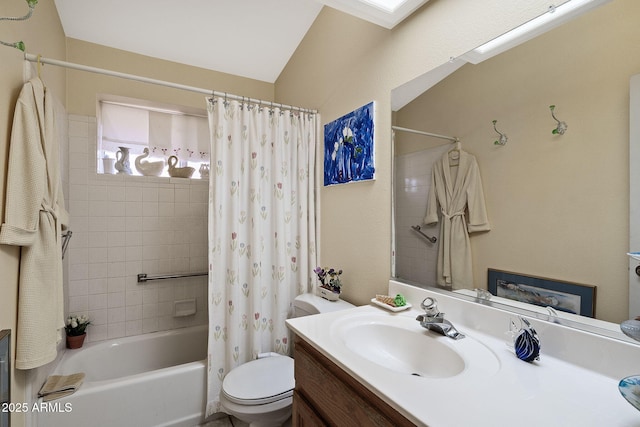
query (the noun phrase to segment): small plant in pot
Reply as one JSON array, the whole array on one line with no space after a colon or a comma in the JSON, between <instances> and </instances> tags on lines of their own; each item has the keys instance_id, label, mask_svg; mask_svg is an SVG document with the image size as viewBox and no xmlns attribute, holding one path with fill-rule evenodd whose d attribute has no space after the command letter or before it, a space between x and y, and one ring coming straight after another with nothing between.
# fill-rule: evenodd
<instances>
[{"instance_id":1,"label":"small plant in pot","mask_svg":"<svg viewBox=\"0 0 640 427\"><path fill-rule=\"evenodd\" d=\"M90 322L87 316L83 315L79 316L69 316L66 320L65 333L66 331L66 344L67 348L74 349L82 347L84 340L86 337L86 329Z\"/></svg>"},{"instance_id":2,"label":"small plant in pot","mask_svg":"<svg viewBox=\"0 0 640 427\"><path fill-rule=\"evenodd\" d=\"M343 271L332 268L328 268L316 267L313 271L317 276L320 283L318 290L318 294L322 297L329 300L334 301L338 300L341 292L342 283L340 277Z\"/></svg>"}]
</instances>

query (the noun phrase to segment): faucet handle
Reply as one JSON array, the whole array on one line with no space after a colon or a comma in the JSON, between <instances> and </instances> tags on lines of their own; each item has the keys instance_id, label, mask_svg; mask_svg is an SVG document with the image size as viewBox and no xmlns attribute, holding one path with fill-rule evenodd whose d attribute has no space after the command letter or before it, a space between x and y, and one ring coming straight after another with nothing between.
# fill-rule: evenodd
<instances>
[{"instance_id":1,"label":"faucet handle","mask_svg":"<svg viewBox=\"0 0 640 427\"><path fill-rule=\"evenodd\" d=\"M422 301L421 305L421 309L425 310L426 315L430 317L436 317L444 313L440 313L437 307L437 300L431 297L427 297Z\"/></svg>"}]
</instances>

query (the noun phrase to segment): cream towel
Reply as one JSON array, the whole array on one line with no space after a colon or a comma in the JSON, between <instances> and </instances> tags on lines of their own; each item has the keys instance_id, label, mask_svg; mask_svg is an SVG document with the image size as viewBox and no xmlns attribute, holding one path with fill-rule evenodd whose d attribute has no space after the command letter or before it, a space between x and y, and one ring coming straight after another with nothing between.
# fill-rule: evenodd
<instances>
[{"instance_id":1,"label":"cream towel","mask_svg":"<svg viewBox=\"0 0 640 427\"><path fill-rule=\"evenodd\" d=\"M85 375L84 373L77 373L66 376L56 375L50 376L43 385L38 394L38 397L42 397L44 402L64 397L74 393L82 385Z\"/></svg>"},{"instance_id":2,"label":"cream towel","mask_svg":"<svg viewBox=\"0 0 640 427\"><path fill-rule=\"evenodd\" d=\"M56 120L56 114L64 116L64 110L39 79L35 78L24 85L16 104L10 146L6 198L5 217L0 229L0 244L21 246L16 357L15 366L19 369L30 369L46 364L56 358L56 345L61 336L60 330L64 327L63 310L61 238L61 229L67 227L70 218L65 208L61 184L59 142L62 131Z\"/></svg>"}]
</instances>

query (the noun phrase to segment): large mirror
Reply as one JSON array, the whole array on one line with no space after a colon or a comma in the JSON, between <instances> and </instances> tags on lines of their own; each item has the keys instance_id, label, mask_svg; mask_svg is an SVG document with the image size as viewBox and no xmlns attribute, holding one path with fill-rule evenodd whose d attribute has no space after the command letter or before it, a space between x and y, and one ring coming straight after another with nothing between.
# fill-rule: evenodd
<instances>
[{"instance_id":1,"label":"large mirror","mask_svg":"<svg viewBox=\"0 0 640 427\"><path fill-rule=\"evenodd\" d=\"M633 0L613 0L585 13L537 37L480 63L471 56L456 59L432 73L439 82L406 104L398 99L399 94L406 98L406 86L393 93L392 105L401 106L394 113L394 257L392 270L396 278L420 286L433 286L437 283L436 268L439 241L434 244L423 235L439 237L439 224L428 226L423 223L431 181L430 171L434 162L454 147L451 142L403 130L410 129L460 138L462 149L475 157L479 167L490 230L471 233L473 287L487 290L489 269L595 288L594 318L604 322L573 316L567 325L591 325L610 330L607 334L623 338L616 325L640 312L629 313L629 267L633 265L626 253L640 248L629 248L629 84L631 76L640 73L640 25L640 2ZM453 282L450 289L459 294L476 295L473 289L463 290ZM568 124L565 134L553 132L560 121ZM498 131L508 136L507 142L501 146Z\"/></svg>"}]
</instances>

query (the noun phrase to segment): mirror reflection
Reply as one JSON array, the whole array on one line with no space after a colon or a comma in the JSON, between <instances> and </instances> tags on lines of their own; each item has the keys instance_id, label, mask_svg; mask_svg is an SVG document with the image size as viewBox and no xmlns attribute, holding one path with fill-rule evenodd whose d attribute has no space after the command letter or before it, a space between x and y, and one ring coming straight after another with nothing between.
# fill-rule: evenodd
<instances>
[{"instance_id":1,"label":"mirror reflection","mask_svg":"<svg viewBox=\"0 0 640 427\"><path fill-rule=\"evenodd\" d=\"M532 40L476 65L466 64L396 112L393 118L394 126L461 138L461 149L477 159L490 229L469 234L471 250L472 284L454 281L440 286L451 290L488 288L487 274L490 269L596 287L595 318L617 324L640 313L629 313L629 259L626 253L640 248L629 248L629 79L640 72L640 27L636 24L640 13L640 4L632 0L616 0L588 12ZM425 225L433 164L456 146L449 141L404 131L396 131L394 137L394 179L395 277L424 286L438 284L438 249L445 243L441 237L442 212L437 224ZM424 235L439 237L437 242L431 243ZM509 135L505 142L499 133ZM567 127L558 132L561 122Z\"/></svg>"}]
</instances>

